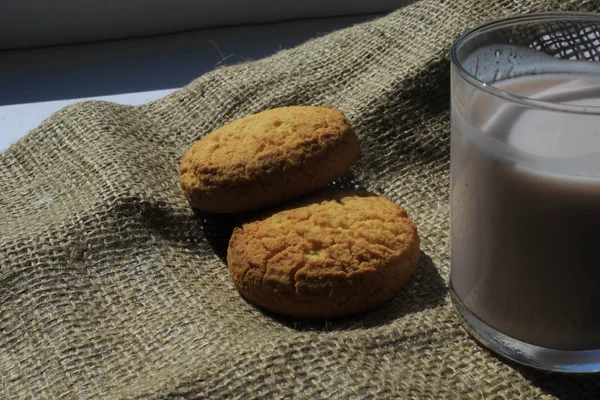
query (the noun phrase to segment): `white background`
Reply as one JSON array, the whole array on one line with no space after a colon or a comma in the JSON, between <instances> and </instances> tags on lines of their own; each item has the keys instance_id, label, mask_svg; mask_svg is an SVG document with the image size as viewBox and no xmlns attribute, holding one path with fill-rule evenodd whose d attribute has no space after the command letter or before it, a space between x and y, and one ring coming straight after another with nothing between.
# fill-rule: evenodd
<instances>
[{"instance_id":1,"label":"white background","mask_svg":"<svg viewBox=\"0 0 600 400\"><path fill-rule=\"evenodd\" d=\"M309 39L332 31L375 18L381 15L372 13L358 16L334 17L282 22L200 29L193 31L135 38L33 48L0 50L0 151L4 150L56 111L71 103L87 99L98 99L136 105L160 98L216 67L265 57L281 49L296 46ZM194 24L228 24L240 21L251 22L266 20L292 19L298 16L327 15L341 9L345 13L371 10L376 11L397 7L409 0L333 1L318 3L314 0L293 1L287 0L210 0L189 1L179 0L119 0L91 0L79 2L79 19L53 19L41 14L60 15L46 4L51 4L59 10L64 5L66 14L78 11L67 6L75 7L75 1L0 0L0 43L15 45L31 44L53 40L71 41L86 38L97 39L112 35L169 30L176 26L181 27L193 20ZM122 7L121 18L134 10L145 9L144 13L132 17L131 24L116 20L100 29L92 20L87 28L83 22L90 18L97 22L105 18L115 18L115 7ZM170 13L165 9L164 23L150 28L167 3L174 8ZM97 8L106 3L106 10L114 10L91 17L91 11ZM185 15L185 4L189 5L189 19ZM248 15L240 15L243 4ZM224 13L227 7L232 7L232 13ZM28 25L24 22L27 15L31 17ZM14 32L6 27L12 24ZM137 32L129 31L134 25ZM299 11L300 3L306 6ZM85 4L85 13L80 7Z\"/></svg>"},{"instance_id":2,"label":"white background","mask_svg":"<svg viewBox=\"0 0 600 400\"><path fill-rule=\"evenodd\" d=\"M400 7L409 0L0 0L0 48L51 45L59 43L85 42L96 40L160 34L193 30L209 27L238 25L282 21L376 13L389 11Z\"/></svg>"}]
</instances>

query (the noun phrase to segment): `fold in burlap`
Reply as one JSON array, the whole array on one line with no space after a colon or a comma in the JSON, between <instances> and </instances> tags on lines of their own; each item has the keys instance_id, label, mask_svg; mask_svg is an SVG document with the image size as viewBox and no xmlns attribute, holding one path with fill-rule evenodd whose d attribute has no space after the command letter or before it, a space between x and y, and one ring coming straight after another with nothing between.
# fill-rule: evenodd
<instances>
[{"instance_id":1,"label":"fold in burlap","mask_svg":"<svg viewBox=\"0 0 600 400\"><path fill-rule=\"evenodd\" d=\"M463 331L448 298L449 238L449 46L455 37L472 24L511 14L557 9L600 10L599 2L437 0L418 3L383 18L334 33L260 61L218 69L164 99L137 108L94 101L77 104L55 114L0 157L0 398L256 398L269 397L334 398L493 398L600 397L600 379L593 377L568 377L540 373L501 361L476 343ZM422 260L410 284L390 303L375 312L322 323L298 323L261 312L238 296L220 256L234 217L194 214L186 203L178 185L177 172L181 154L195 140L228 121L272 107L296 104L330 104L344 111L357 129L363 153L347 178L404 206L417 224L422 238Z\"/></svg>"}]
</instances>

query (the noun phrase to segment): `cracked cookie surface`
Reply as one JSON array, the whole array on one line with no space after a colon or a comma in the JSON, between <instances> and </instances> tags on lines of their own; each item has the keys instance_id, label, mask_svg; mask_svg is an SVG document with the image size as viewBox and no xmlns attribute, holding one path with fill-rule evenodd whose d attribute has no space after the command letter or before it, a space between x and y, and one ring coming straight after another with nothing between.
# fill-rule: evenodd
<instances>
[{"instance_id":1,"label":"cracked cookie surface","mask_svg":"<svg viewBox=\"0 0 600 400\"><path fill-rule=\"evenodd\" d=\"M182 188L191 206L207 212L238 212L278 203L317 189L338 177L356 162L359 152L358 141L348 121L341 111L325 106L292 106L269 110L234 121L214 131L193 144L185 153L180 166L179 177Z\"/></svg>"},{"instance_id":2,"label":"cracked cookie surface","mask_svg":"<svg viewBox=\"0 0 600 400\"><path fill-rule=\"evenodd\" d=\"M340 316L370 310L390 300L410 278L419 259L419 239L415 225L410 221L405 210L385 198L362 191L329 188L260 219L235 229L229 243L227 259L230 275L241 294L255 304L273 312L300 318L316 318Z\"/></svg>"}]
</instances>

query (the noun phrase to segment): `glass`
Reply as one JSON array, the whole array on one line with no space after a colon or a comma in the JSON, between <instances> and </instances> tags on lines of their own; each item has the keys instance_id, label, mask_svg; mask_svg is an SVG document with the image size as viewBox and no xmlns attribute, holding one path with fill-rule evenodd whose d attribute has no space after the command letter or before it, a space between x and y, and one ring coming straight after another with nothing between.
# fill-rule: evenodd
<instances>
[{"instance_id":1,"label":"glass","mask_svg":"<svg viewBox=\"0 0 600 400\"><path fill-rule=\"evenodd\" d=\"M451 295L465 328L479 341L502 356L539 369L566 372L600 372L600 15L588 13L550 13L518 16L491 22L468 31L456 40L451 51Z\"/></svg>"}]
</instances>

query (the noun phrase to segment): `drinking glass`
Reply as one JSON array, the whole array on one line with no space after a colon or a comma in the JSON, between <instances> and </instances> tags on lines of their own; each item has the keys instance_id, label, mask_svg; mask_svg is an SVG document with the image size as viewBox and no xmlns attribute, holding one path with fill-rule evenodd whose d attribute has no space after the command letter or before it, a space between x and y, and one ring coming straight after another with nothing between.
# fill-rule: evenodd
<instances>
[{"instance_id":1,"label":"drinking glass","mask_svg":"<svg viewBox=\"0 0 600 400\"><path fill-rule=\"evenodd\" d=\"M548 13L524 15L494 21L469 30L456 40L451 51L451 296L464 326L473 337L498 354L531 367L554 371L583 373L600 371L600 16L592 13Z\"/></svg>"}]
</instances>

